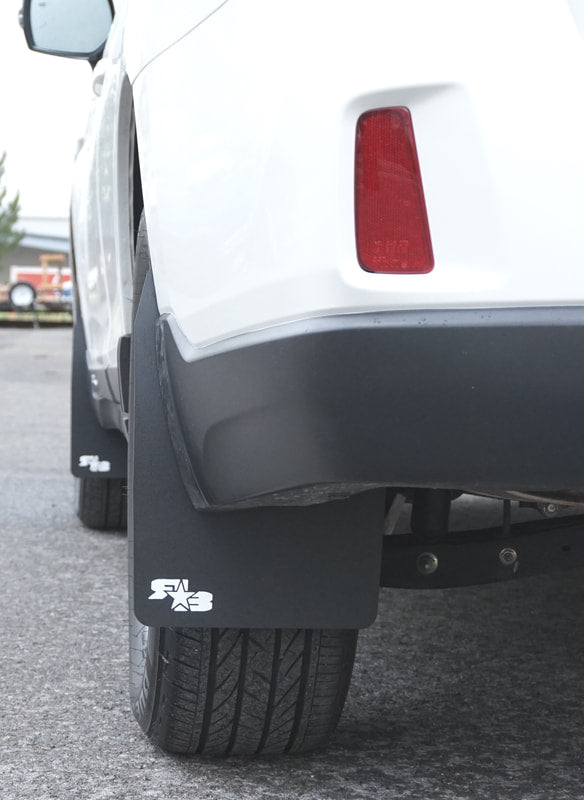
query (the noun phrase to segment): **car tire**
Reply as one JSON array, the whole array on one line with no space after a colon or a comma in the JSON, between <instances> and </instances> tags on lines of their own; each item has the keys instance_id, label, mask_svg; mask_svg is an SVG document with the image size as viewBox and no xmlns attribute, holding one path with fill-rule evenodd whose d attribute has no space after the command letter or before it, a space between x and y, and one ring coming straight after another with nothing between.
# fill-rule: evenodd
<instances>
[{"instance_id":1,"label":"car tire","mask_svg":"<svg viewBox=\"0 0 584 800\"><path fill-rule=\"evenodd\" d=\"M127 526L127 492L126 481L122 479L114 479L86 477L78 479L78 497L77 514L82 523L87 527L98 530L125 530Z\"/></svg>"},{"instance_id":2,"label":"car tire","mask_svg":"<svg viewBox=\"0 0 584 800\"><path fill-rule=\"evenodd\" d=\"M243 629L151 628L144 626L131 614L130 630L131 654L131 707L141 727L152 741L166 751L187 755L221 756L296 753L308 752L324 745L335 729L343 708L350 681L357 639L356 630L247 630Z\"/></svg>"},{"instance_id":3,"label":"car tire","mask_svg":"<svg viewBox=\"0 0 584 800\"><path fill-rule=\"evenodd\" d=\"M12 309L18 311L24 311L31 310L34 306L36 295L36 291L32 284L22 281L12 285L9 291L9 299Z\"/></svg>"},{"instance_id":4,"label":"car tire","mask_svg":"<svg viewBox=\"0 0 584 800\"><path fill-rule=\"evenodd\" d=\"M130 607L130 693L132 710L139 724L151 740L163 749L174 753L215 756L293 753L309 751L324 745L336 726L343 708L351 677L358 632L354 630L305 630L148 627L139 622ZM145 221L142 215L137 240L135 270L134 319L145 277L151 266ZM132 364L130 379L130 409L136 401ZM130 424L130 464L132 460L134 432Z\"/></svg>"}]
</instances>

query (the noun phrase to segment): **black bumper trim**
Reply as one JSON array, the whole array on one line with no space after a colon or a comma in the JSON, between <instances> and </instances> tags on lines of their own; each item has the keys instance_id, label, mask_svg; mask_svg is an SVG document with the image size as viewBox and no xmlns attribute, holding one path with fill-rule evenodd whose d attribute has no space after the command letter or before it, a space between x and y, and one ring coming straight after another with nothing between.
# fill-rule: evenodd
<instances>
[{"instance_id":1,"label":"black bumper trim","mask_svg":"<svg viewBox=\"0 0 584 800\"><path fill-rule=\"evenodd\" d=\"M427 487L493 491L500 489L554 491L584 487L584 308L568 307L415 312L390 312L327 317L287 324L232 339L228 343L197 349L186 340L172 316L158 319L159 369L173 441L191 498L197 507L225 508L242 504L307 504L377 486Z\"/></svg>"}]
</instances>

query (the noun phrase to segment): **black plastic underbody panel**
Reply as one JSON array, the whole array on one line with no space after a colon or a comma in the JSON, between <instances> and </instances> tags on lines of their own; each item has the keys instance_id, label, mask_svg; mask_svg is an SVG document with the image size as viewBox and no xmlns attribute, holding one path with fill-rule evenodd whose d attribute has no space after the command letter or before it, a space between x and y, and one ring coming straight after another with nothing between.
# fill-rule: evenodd
<instances>
[{"instance_id":1,"label":"black plastic underbody panel","mask_svg":"<svg viewBox=\"0 0 584 800\"><path fill-rule=\"evenodd\" d=\"M454 488L478 491L514 490L553 491L584 487L584 310L579 308L518 308L347 315L286 324L266 331L240 336L224 345L195 349L185 340L172 317L159 319L159 366L174 445L192 502L199 507L224 507L253 502L264 505L309 503L375 486Z\"/></svg>"}]
</instances>

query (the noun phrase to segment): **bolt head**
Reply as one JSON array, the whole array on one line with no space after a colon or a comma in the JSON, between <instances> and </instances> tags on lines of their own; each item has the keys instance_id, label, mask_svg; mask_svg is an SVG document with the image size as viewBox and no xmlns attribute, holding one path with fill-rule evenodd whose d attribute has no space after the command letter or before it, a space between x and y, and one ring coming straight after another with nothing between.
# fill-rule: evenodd
<instances>
[{"instance_id":1,"label":"bolt head","mask_svg":"<svg viewBox=\"0 0 584 800\"><path fill-rule=\"evenodd\" d=\"M429 575L434 573L438 567L438 559L432 552L424 552L419 555L416 561L416 565L419 572L423 575Z\"/></svg>"},{"instance_id":2,"label":"bolt head","mask_svg":"<svg viewBox=\"0 0 584 800\"><path fill-rule=\"evenodd\" d=\"M512 548L503 548L499 554L499 559L503 565L508 566L515 564L517 560L517 552Z\"/></svg>"}]
</instances>

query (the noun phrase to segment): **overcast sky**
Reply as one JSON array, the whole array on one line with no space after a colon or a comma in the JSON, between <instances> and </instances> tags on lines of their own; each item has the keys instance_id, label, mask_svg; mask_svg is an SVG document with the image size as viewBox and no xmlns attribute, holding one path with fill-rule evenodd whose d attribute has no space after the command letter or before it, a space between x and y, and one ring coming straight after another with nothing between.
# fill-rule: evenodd
<instances>
[{"instance_id":1,"label":"overcast sky","mask_svg":"<svg viewBox=\"0 0 584 800\"><path fill-rule=\"evenodd\" d=\"M10 199L16 190L20 191L21 203L21 216L49 216L64 217L68 215L72 162L78 140L83 134L88 107L91 97L91 70L88 63L32 53L27 49L23 34L18 25L18 11L21 6L21 0L0 0L0 153L7 151L5 181Z\"/></svg>"}]
</instances>

